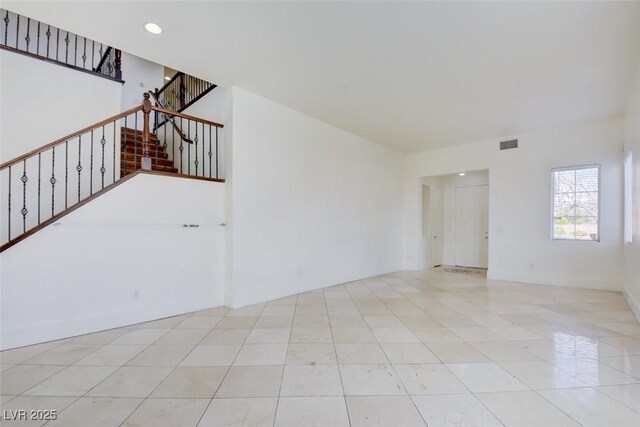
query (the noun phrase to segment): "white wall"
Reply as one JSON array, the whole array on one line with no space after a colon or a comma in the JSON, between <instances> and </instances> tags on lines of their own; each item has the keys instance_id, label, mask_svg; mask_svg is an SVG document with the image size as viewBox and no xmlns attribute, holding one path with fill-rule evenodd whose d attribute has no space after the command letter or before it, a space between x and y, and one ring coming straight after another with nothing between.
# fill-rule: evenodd
<instances>
[{"instance_id":1,"label":"white wall","mask_svg":"<svg viewBox=\"0 0 640 427\"><path fill-rule=\"evenodd\" d=\"M480 142L405 156L405 260L407 269L421 269L420 233L421 178L463 171L489 169L490 200L489 277L495 279L621 291L622 187L621 146L623 139L621 118L612 118L516 136L519 140L520 148L514 150L498 151L498 143L501 139ZM555 167L589 164L601 163L601 242L551 241L550 236L551 195L550 170Z\"/></svg>"},{"instance_id":2,"label":"white wall","mask_svg":"<svg viewBox=\"0 0 640 427\"><path fill-rule=\"evenodd\" d=\"M75 131L121 112L121 84L117 82L11 52L1 50L0 55L0 101L2 113L0 127L0 161L5 162Z\"/></svg>"},{"instance_id":3,"label":"white wall","mask_svg":"<svg viewBox=\"0 0 640 427\"><path fill-rule=\"evenodd\" d=\"M402 156L396 153L310 117L238 88L232 88L233 119L232 142L233 169L230 174L232 185L232 254L233 306L240 306L402 269Z\"/></svg>"},{"instance_id":4,"label":"white wall","mask_svg":"<svg viewBox=\"0 0 640 427\"><path fill-rule=\"evenodd\" d=\"M640 260L640 66L636 75L634 84L629 94L629 100L627 106L625 118L625 157L628 150L633 150L634 162L634 217L633 221L634 227L632 244L624 245L624 287L625 295L629 304L634 311L636 316L640 320L640 263L637 261Z\"/></svg>"},{"instance_id":5,"label":"white wall","mask_svg":"<svg viewBox=\"0 0 640 427\"><path fill-rule=\"evenodd\" d=\"M1 254L1 348L5 349L117 327L202 309L223 304L224 270L224 228L217 225L224 222L224 184L141 174L64 217L55 225L51 225ZM181 224L199 224L200 228L183 228Z\"/></svg>"},{"instance_id":6,"label":"white wall","mask_svg":"<svg viewBox=\"0 0 640 427\"><path fill-rule=\"evenodd\" d=\"M158 89L165 83L164 78L164 66L124 52L122 54L122 77L125 82L122 88L122 111L124 111L140 105L143 99L143 93L148 91Z\"/></svg>"}]
</instances>

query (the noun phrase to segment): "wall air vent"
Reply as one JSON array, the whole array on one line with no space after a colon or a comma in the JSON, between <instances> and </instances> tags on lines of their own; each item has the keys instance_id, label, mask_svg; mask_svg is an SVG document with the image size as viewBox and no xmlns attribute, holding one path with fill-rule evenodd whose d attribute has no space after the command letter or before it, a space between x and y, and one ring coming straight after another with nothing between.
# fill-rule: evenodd
<instances>
[{"instance_id":1,"label":"wall air vent","mask_svg":"<svg viewBox=\"0 0 640 427\"><path fill-rule=\"evenodd\" d=\"M517 148L518 146L518 140L516 139L512 139L514 140L502 141L500 143L500 150L504 150Z\"/></svg>"}]
</instances>

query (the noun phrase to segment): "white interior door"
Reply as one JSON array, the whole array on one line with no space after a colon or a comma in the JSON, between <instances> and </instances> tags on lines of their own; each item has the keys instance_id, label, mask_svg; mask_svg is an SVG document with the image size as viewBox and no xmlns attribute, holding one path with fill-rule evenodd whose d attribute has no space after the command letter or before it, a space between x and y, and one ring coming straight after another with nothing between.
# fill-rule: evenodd
<instances>
[{"instance_id":1,"label":"white interior door","mask_svg":"<svg viewBox=\"0 0 640 427\"><path fill-rule=\"evenodd\" d=\"M460 187L456 188L455 223L455 251L456 265L462 266L484 268L488 268L488 185L480 185L482 186Z\"/></svg>"},{"instance_id":2,"label":"white interior door","mask_svg":"<svg viewBox=\"0 0 640 427\"><path fill-rule=\"evenodd\" d=\"M444 208L443 203L443 193L441 189L436 187L431 187L431 201L430 205L431 209L432 227L432 265L437 266L442 264L444 239L443 232L443 212Z\"/></svg>"}]
</instances>

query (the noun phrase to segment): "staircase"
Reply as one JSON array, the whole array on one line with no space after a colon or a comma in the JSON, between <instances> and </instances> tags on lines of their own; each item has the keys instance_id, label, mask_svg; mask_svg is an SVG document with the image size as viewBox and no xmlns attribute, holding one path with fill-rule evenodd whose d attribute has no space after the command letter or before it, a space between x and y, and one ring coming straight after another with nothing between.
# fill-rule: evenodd
<instances>
[{"instance_id":1,"label":"staircase","mask_svg":"<svg viewBox=\"0 0 640 427\"><path fill-rule=\"evenodd\" d=\"M65 136L0 165L0 252L9 248L76 209L141 173L158 174L218 182L224 182L219 170L219 130L223 128L221 124L167 109L150 100L152 94L145 93L142 104ZM158 116L163 116L166 125L154 133L151 122L157 123Z\"/></svg>"},{"instance_id":2,"label":"staircase","mask_svg":"<svg viewBox=\"0 0 640 427\"><path fill-rule=\"evenodd\" d=\"M122 177L142 168L142 160L145 150L145 144L143 140L143 132L136 129L121 127L121 161ZM151 170L174 173L178 173L178 169L174 167L173 160L169 159L169 155L166 151L166 143L162 144L154 133L150 133L148 143L146 144L147 154L151 159Z\"/></svg>"}]
</instances>

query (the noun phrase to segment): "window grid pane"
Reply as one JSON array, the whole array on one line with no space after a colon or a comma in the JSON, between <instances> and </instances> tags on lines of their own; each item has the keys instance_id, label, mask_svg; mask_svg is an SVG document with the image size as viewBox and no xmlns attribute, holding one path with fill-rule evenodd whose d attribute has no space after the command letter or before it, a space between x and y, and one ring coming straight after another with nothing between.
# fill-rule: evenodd
<instances>
[{"instance_id":1,"label":"window grid pane","mask_svg":"<svg viewBox=\"0 0 640 427\"><path fill-rule=\"evenodd\" d=\"M588 240L595 241L599 240L599 167L595 166L553 170L553 238L560 240Z\"/></svg>"}]
</instances>

